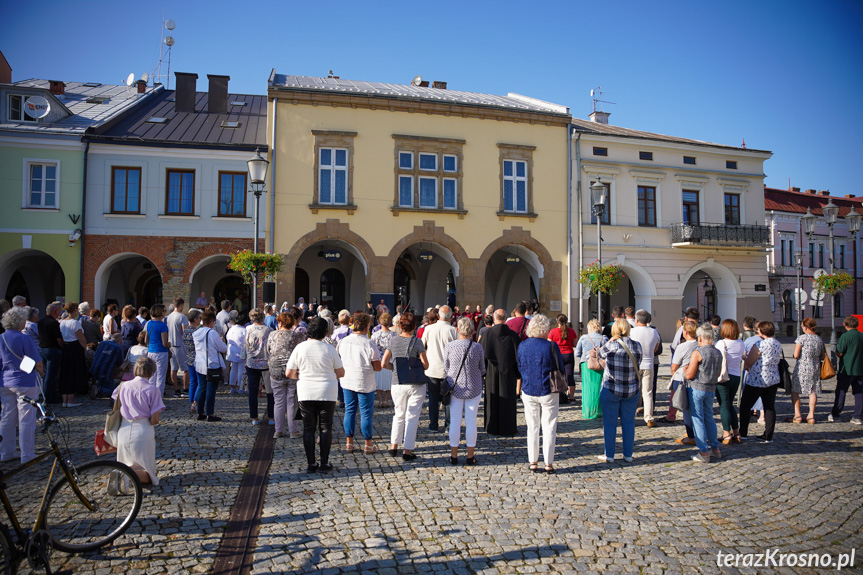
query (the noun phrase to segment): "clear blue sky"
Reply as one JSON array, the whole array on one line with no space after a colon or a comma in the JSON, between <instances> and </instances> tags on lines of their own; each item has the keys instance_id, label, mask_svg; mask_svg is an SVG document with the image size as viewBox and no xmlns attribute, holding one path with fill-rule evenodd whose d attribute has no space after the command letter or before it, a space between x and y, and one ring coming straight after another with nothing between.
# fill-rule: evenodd
<instances>
[{"instance_id":1,"label":"clear blue sky","mask_svg":"<svg viewBox=\"0 0 863 575\"><path fill-rule=\"evenodd\" d=\"M855 0L783 1L726 0L517 2L454 1L422 2L177 1L164 3L115 1L63 2L45 0L33 5L10 3L0 21L0 46L13 68L13 80L38 78L119 83L132 71L138 76L155 68L163 12L177 23L171 70L199 73L198 90L206 90L206 73L229 74L231 92L264 94L270 69L289 74L325 76L330 69L343 78L407 84L418 73L425 79L447 81L451 89L499 94L515 92L569 106L576 117L586 118L591 110L590 89L602 85L612 124L736 146L745 138L748 147L774 151L774 157L765 164L767 186L812 188L829 189L833 195L863 194L859 172L863 143L863 2Z\"/></svg>"}]
</instances>

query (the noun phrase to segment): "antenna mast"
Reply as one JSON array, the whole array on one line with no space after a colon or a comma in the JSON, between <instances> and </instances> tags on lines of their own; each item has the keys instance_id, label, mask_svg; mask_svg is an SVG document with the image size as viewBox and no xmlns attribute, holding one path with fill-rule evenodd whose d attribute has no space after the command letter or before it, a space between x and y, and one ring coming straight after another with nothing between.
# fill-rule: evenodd
<instances>
[{"instance_id":1,"label":"antenna mast","mask_svg":"<svg viewBox=\"0 0 863 575\"><path fill-rule=\"evenodd\" d=\"M165 83L166 89L170 89L170 67L172 46L174 45L175 41L171 33L175 28L175 22L170 19L165 20L165 14L163 11L163 18L159 48L159 61L156 69L152 75L154 85L157 83ZM167 68L166 74L162 74L162 65L165 61ZM161 81L165 78L165 82Z\"/></svg>"},{"instance_id":2,"label":"antenna mast","mask_svg":"<svg viewBox=\"0 0 863 575\"><path fill-rule=\"evenodd\" d=\"M593 106L593 112L597 112L597 103L601 103L616 104L616 103L600 99L604 94L600 85L596 88L591 90L591 95ZM601 105L599 111L603 111Z\"/></svg>"}]
</instances>

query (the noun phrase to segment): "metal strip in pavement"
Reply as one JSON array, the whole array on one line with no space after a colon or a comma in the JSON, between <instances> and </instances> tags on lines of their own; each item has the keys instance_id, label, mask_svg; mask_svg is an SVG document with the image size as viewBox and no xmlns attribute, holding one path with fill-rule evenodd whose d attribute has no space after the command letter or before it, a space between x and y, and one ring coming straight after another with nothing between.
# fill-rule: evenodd
<instances>
[{"instance_id":1,"label":"metal strip in pavement","mask_svg":"<svg viewBox=\"0 0 863 575\"><path fill-rule=\"evenodd\" d=\"M219 575L246 575L251 572L253 554L260 525L260 521L274 449L274 427L266 424L261 426L251 453L247 472L242 479L226 530L215 558L211 573Z\"/></svg>"}]
</instances>

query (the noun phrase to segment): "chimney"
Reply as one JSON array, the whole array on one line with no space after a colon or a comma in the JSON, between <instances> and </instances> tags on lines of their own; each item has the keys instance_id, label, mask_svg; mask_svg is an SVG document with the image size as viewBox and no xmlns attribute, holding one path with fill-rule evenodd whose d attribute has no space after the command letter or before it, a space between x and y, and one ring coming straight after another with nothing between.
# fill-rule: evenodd
<instances>
[{"instance_id":1,"label":"chimney","mask_svg":"<svg viewBox=\"0 0 863 575\"><path fill-rule=\"evenodd\" d=\"M433 81L431 87L434 88L445 90L447 89L447 82L441 81Z\"/></svg>"},{"instance_id":2,"label":"chimney","mask_svg":"<svg viewBox=\"0 0 863 575\"><path fill-rule=\"evenodd\" d=\"M195 112L196 90L196 82L198 75L194 73L187 73L175 72L176 80L175 103L175 112Z\"/></svg>"},{"instance_id":3,"label":"chimney","mask_svg":"<svg viewBox=\"0 0 863 575\"><path fill-rule=\"evenodd\" d=\"M142 94L146 92L147 86L147 82L144 80L139 80L136 82L137 88L137 92L138 94Z\"/></svg>"},{"instance_id":4,"label":"chimney","mask_svg":"<svg viewBox=\"0 0 863 575\"><path fill-rule=\"evenodd\" d=\"M208 113L227 114L228 83L231 76L223 75L216 75L208 74L209 85L208 104Z\"/></svg>"},{"instance_id":5,"label":"chimney","mask_svg":"<svg viewBox=\"0 0 863 575\"><path fill-rule=\"evenodd\" d=\"M847 194L843 197L848 198L855 198L855 195L853 194Z\"/></svg>"},{"instance_id":6,"label":"chimney","mask_svg":"<svg viewBox=\"0 0 863 575\"><path fill-rule=\"evenodd\" d=\"M65 83L61 81L49 80L49 90L51 94L56 95L65 95Z\"/></svg>"},{"instance_id":7,"label":"chimney","mask_svg":"<svg viewBox=\"0 0 863 575\"><path fill-rule=\"evenodd\" d=\"M808 194L816 194L816 190L814 189L807 189L806 192Z\"/></svg>"},{"instance_id":8,"label":"chimney","mask_svg":"<svg viewBox=\"0 0 863 575\"><path fill-rule=\"evenodd\" d=\"M591 121L595 123L604 124L609 124L608 119L611 113L600 111L594 111L589 116Z\"/></svg>"},{"instance_id":9,"label":"chimney","mask_svg":"<svg viewBox=\"0 0 863 575\"><path fill-rule=\"evenodd\" d=\"M791 190L799 193L801 190L801 188L797 187L792 187Z\"/></svg>"},{"instance_id":10,"label":"chimney","mask_svg":"<svg viewBox=\"0 0 863 575\"><path fill-rule=\"evenodd\" d=\"M429 81L425 80L423 80L422 82L421 80L419 87L429 87Z\"/></svg>"},{"instance_id":11,"label":"chimney","mask_svg":"<svg viewBox=\"0 0 863 575\"><path fill-rule=\"evenodd\" d=\"M825 196L829 196L830 194L829 190L823 190L817 193L821 194L819 195Z\"/></svg>"}]
</instances>

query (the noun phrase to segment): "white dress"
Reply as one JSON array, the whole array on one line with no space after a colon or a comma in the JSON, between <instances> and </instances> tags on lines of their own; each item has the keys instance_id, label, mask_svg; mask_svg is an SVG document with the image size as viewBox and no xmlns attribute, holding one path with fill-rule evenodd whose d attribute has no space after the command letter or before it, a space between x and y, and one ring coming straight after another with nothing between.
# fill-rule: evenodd
<instances>
[{"instance_id":1,"label":"white dress","mask_svg":"<svg viewBox=\"0 0 863 575\"><path fill-rule=\"evenodd\" d=\"M382 329L372 334L371 338L372 342L377 344L381 359L385 351L389 348L390 340L395 336L395 332L391 329L387 331ZM375 372L376 390L383 391L387 391L391 390L392 380L392 370L388 369L382 367L381 371Z\"/></svg>"}]
</instances>

